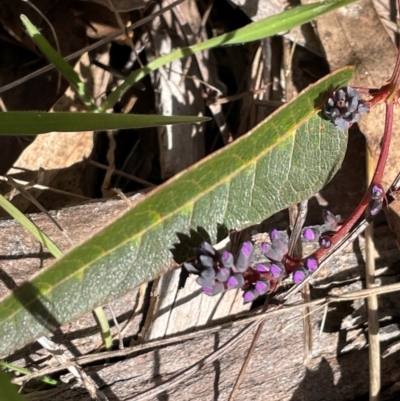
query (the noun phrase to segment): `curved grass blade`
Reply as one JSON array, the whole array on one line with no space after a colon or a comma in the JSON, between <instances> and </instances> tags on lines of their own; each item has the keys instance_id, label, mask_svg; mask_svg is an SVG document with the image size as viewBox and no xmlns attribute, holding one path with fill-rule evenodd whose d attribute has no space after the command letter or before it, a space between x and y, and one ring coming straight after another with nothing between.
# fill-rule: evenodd
<instances>
[{"instance_id":1,"label":"curved grass blade","mask_svg":"<svg viewBox=\"0 0 400 401\"><path fill-rule=\"evenodd\" d=\"M91 131L98 131L112 129L141 128L172 124L198 123L210 120L208 117L184 116L137 115L131 114L78 113L68 112L56 112L52 113L27 111L29 112L8 112L0 113L0 135L34 135L53 131L64 132Z\"/></svg>"},{"instance_id":2,"label":"curved grass blade","mask_svg":"<svg viewBox=\"0 0 400 401\"><path fill-rule=\"evenodd\" d=\"M281 108L246 135L172 179L152 192L141 202L112 224L16 290L0 302L0 356L83 313L120 296L141 283L153 279L169 268L171 260L171 249L179 240L178 233L188 235L192 229L207 232L210 241L215 241L219 224L230 228L241 228L251 225L288 206L309 197L321 189L331 179L342 163L347 143L347 132L339 131L330 123L318 115L322 100L329 91L345 84L354 73L354 69L347 67L330 75L300 94L296 99Z\"/></svg>"},{"instance_id":3,"label":"curved grass blade","mask_svg":"<svg viewBox=\"0 0 400 401\"><path fill-rule=\"evenodd\" d=\"M53 48L47 40L31 22L25 15L21 15L20 17L30 36L34 42L44 54L50 62L52 62L61 73L68 81L73 89L78 95L89 110L95 111L97 108L85 84L81 80L70 64L64 60L62 56Z\"/></svg>"},{"instance_id":4,"label":"curved grass blade","mask_svg":"<svg viewBox=\"0 0 400 401\"><path fill-rule=\"evenodd\" d=\"M210 49L218 46L227 45L241 44L262 39L285 31L308 22L326 13L359 0L330 0L321 2L299 6L270 17L254 22L242 28L236 30L188 47L178 49L168 54L162 56L153 61L146 66L132 72L120 86L115 89L101 105L99 111L105 111L113 107L128 89L134 84L151 72L171 62L184 57L190 56L197 52Z\"/></svg>"},{"instance_id":5,"label":"curved grass blade","mask_svg":"<svg viewBox=\"0 0 400 401\"><path fill-rule=\"evenodd\" d=\"M53 241L49 238L29 219L17 208L14 205L1 195L0 196L0 207L4 209L7 213L15 219L41 243L42 243L56 259L62 256L61 250L55 245Z\"/></svg>"}]
</instances>

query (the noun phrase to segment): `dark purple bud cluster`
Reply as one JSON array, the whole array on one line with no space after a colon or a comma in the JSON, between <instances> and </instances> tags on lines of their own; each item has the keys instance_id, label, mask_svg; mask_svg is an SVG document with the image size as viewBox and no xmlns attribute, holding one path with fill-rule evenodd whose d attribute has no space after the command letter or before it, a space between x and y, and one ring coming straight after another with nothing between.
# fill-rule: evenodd
<instances>
[{"instance_id":1,"label":"dark purple bud cluster","mask_svg":"<svg viewBox=\"0 0 400 401\"><path fill-rule=\"evenodd\" d=\"M370 195L372 199L369 206L371 215L376 215L382 207L385 196L384 190L382 186L378 184L376 184L372 186Z\"/></svg>"},{"instance_id":2,"label":"dark purple bud cluster","mask_svg":"<svg viewBox=\"0 0 400 401\"><path fill-rule=\"evenodd\" d=\"M366 101L362 100L360 95L354 88L347 86L333 93L332 97L330 97L324 106L323 110L326 117L330 119L338 129L343 130L350 129L351 125L359 120L359 116L368 112L368 105Z\"/></svg>"}]
</instances>

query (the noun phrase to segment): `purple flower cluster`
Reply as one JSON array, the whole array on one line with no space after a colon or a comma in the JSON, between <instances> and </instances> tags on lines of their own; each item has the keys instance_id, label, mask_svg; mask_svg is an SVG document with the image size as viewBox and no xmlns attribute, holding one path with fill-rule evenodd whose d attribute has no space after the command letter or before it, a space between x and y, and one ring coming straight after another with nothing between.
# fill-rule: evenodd
<instances>
[{"instance_id":1,"label":"purple flower cluster","mask_svg":"<svg viewBox=\"0 0 400 401\"><path fill-rule=\"evenodd\" d=\"M336 230L341 217L338 215L336 216L328 210L323 210L323 216L324 224L317 227L307 227L302 230L302 239L307 242L318 242L320 247L326 249L331 246L330 234L334 233ZM317 260L311 256L302 261L302 265L297 267L293 272L292 278L295 283L299 283L305 280L309 274L317 269L319 265Z\"/></svg>"},{"instance_id":2,"label":"purple flower cluster","mask_svg":"<svg viewBox=\"0 0 400 401\"><path fill-rule=\"evenodd\" d=\"M321 226L315 227L307 227L303 229L302 234L302 239L307 242L319 242L320 247L327 249L331 246L331 242L329 237L329 233L334 233L336 230L341 217L340 215L335 215L327 210L323 210L323 217L324 222Z\"/></svg>"},{"instance_id":3,"label":"purple flower cluster","mask_svg":"<svg viewBox=\"0 0 400 401\"><path fill-rule=\"evenodd\" d=\"M184 263L184 266L188 272L199 276L195 281L201 286L204 293L211 296L216 295L225 290L235 289L239 288L244 291L243 296L245 302L251 302L260 296L266 294L276 287L276 283L284 277L287 273L284 265L281 261L288 250L288 241L279 231L274 230L270 233L271 243L266 243L261 244L261 249L267 258L267 262L254 264L254 246L250 241L244 242L235 261L231 252L225 251L221 253L216 250L207 242L203 242L197 250L196 259L195 263Z\"/></svg>"},{"instance_id":4,"label":"purple flower cluster","mask_svg":"<svg viewBox=\"0 0 400 401\"><path fill-rule=\"evenodd\" d=\"M359 116L368 112L368 103L361 99L360 95L354 88L347 86L333 93L333 94L325 104L323 109L325 116L331 120L338 129L343 130L350 129L351 125L359 120Z\"/></svg>"}]
</instances>

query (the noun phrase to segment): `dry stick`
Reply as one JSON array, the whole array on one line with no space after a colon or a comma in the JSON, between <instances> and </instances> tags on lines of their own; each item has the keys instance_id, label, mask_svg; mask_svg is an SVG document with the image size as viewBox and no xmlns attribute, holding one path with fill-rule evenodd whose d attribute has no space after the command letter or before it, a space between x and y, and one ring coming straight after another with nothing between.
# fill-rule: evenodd
<instances>
[{"instance_id":1,"label":"dry stick","mask_svg":"<svg viewBox=\"0 0 400 401\"><path fill-rule=\"evenodd\" d=\"M256 326L260 323L257 321L250 324L226 343L211 354L201 360L185 371L178 374L161 385L153 388L134 397L125 399L124 401L140 401L152 397L165 391L172 386L181 382L199 371L219 358L235 345L248 333Z\"/></svg>"},{"instance_id":2,"label":"dry stick","mask_svg":"<svg viewBox=\"0 0 400 401\"><path fill-rule=\"evenodd\" d=\"M140 178L133 175L117 169L114 169L112 173L129 179L132 181L137 182L147 187L155 187L155 184ZM99 163L95 161L91 160L90 164L99 168L107 170L109 169L109 166Z\"/></svg>"},{"instance_id":3,"label":"dry stick","mask_svg":"<svg viewBox=\"0 0 400 401\"><path fill-rule=\"evenodd\" d=\"M26 198L40 210L43 214L47 216L50 220L61 232L69 242L72 246L73 243L68 233L58 222L40 203L36 198L29 193L27 189L32 188L34 183L30 184L30 183L24 186L21 185L17 182L11 177L8 177L8 183Z\"/></svg>"},{"instance_id":4,"label":"dry stick","mask_svg":"<svg viewBox=\"0 0 400 401\"><path fill-rule=\"evenodd\" d=\"M119 30L103 39L100 40L73 53L69 55L64 58L65 61L69 61L77 58L83 54L102 46L103 45L110 42L115 39L121 35L131 31L149 22L155 18L161 15L165 12L170 10L185 0L177 0L172 4L150 15L131 25L123 30ZM55 68L54 64L50 64L38 70L21 78L1 87L0 88L0 94L36 77Z\"/></svg>"},{"instance_id":5,"label":"dry stick","mask_svg":"<svg viewBox=\"0 0 400 401\"><path fill-rule=\"evenodd\" d=\"M37 339L37 342L41 345L47 350L61 363L69 362L68 370L77 380L83 384L93 400L108 401L108 399L99 389L97 385L92 378L85 373L80 366L75 363L71 363L69 358L63 350L56 344L48 338L43 336Z\"/></svg>"},{"instance_id":6,"label":"dry stick","mask_svg":"<svg viewBox=\"0 0 400 401\"><path fill-rule=\"evenodd\" d=\"M52 192L63 195L68 196L75 197L84 200L91 200L91 198L86 196L81 195L65 191L50 187L39 184L34 184L29 187L35 189ZM13 181L18 184L23 186L28 185L32 184L31 183L27 181L13 178ZM4 176L0 175L0 181L4 181L7 182L9 181L9 177Z\"/></svg>"},{"instance_id":7,"label":"dry stick","mask_svg":"<svg viewBox=\"0 0 400 401\"><path fill-rule=\"evenodd\" d=\"M315 307L319 305L327 306L330 302L347 302L353 300L364 299L372 295L386 294L400 291L400 282L394 284L355 291L350 293L337 296L331 296L315 300L308 303L293 304L289 304L271 311L269 311L255 315L243 314L239 319L213 327L199 330L186 334L176 336L161 340L157 340L142 344L137 345L120 350L84 355L58 366L52 366L22 377L15 378L11 381L16 384L20 385L29 380L61 371L66 369L76 362L80 365L84 365L112 358L125 358L137 353L141 353L172 344L195 338L201 335L217 332L229 328L240 326L251 323L258 324L259 321L268 317L293 312L298 310L302 310L306 307Z\"/></svg>"},{"instance_id":8,"label":"dry stick","mask_svg":"<svg viewBox=\"0 0 400 401\"><path fill-rule=\"evenodd\" d=\"M379 320L378 311L379 305L377 296L375 295L366 298L368 322L369 365L369 401L378 401L379 397L381 382L380 344L379 339ZM366 288L371 288L375 286L375 264L373 236L373 221L367 228L365 232L365 266ZM367 156L366 160L367 164L367 182L369 182L373 173L373 159L366 144Z\"/></svg>"}]
</instances>

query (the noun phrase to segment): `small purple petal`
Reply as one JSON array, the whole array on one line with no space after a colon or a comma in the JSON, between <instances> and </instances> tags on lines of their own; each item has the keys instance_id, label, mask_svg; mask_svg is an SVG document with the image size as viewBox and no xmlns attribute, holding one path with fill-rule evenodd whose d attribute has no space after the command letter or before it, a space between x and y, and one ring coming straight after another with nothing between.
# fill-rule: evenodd
<instances>
[{"instance_id":1,"label":"small purple petal","mask_svg":"<svg viewBox=\"0 0 400 401\"><path fill-rule=\"evenodd\" d=\"M379 200L383 198L384 196L384 191L382 186L378 184L375 184L371 189L371 198L375 200Z\"/></svg>"},{"instance_id":2,"label":"small purple petal","mask_svg":"<svg viewBox=\"0 0 400 401\"><path fill-rule=\"evenodd\" d=\"M202 287L203 291L206 295L210 295L211 296L214 289L212 286L206 286Z\"/></svg>"},{"instance_id":3,"label":"small purple petal","mask_svg":"<svg viewBox=\"0 0 400 401\"><path fill-rule=\"evenodd\" d=\"M302 267L299 267L293 272L292 277L294 283L297 284L305 280L305 279L308 275L308 274L307 270Z\"/></svg>"},{"instance_id":4,"label":"small purple petal","mask_svg":"<svg viewBox=\"0 0 400 401\"><path fill-rule=\"evenodd\" d=\"M224 285L220 283L217 283L213 286L203 286L202 289L204 294L210 296L214 296L224 291Z\"/></svg>"},{"instance_id":5,"label":"small purple petal","mask_svg":"<svg viewBox=\"0 0 400 401\"><path fill-rule=\"evenodd\" d=\"M218 281L222 282L226 282L228 279L230 275L230 270L229 268L221 267L217 272L216 277Z\"/></svg>"},{"instance_id":6,"label":"small purple petal","mask_svg":"<svg viewBox=\"0 0 400 401\"><path fill-rule=\"evenodd\" d=\"M252 289L250 289L246 291L243 296L245 304L246 303L251 302L255 300L259 295L259 294L256 290Z\"/></svg>"},{"instance_id":7,"label":"small purple petal","mask_svg":"<svg viewBox=\"0 0 400 401\"><path fill-rule=\"evenodd\" d=\"M242 272L246 271L253 261L254 257L254 251L253 253L254 248L252 242L248 241L243 244L236 262L235 266L237 271Z\"/></svg>"},{"instance_id":8,"label":"small purple petal","mask_svg":"<svg viewBox=\"0 0 400 401\"><path fill-rule=\"evenodd\" d=\"M273 229L269 234L269 235L271 242L275 240L275 239L281 235L279 231L277 229Z\"/></svg>"},{"instance_id":9,"label":"small purple petal","mask_svg":"<svg viewBox=\"0 0 400 401\"><path fill-rule=\"evenodd\" d=\"M267 264L257 264L255 267L258 272L263 273L269 272L269 265Z\"/></svg>"},{"instance_id":10,"label":"small purple petal","mask_svg":"<svg viewBox=\"0 0 400 401\"><path fill-rule=\"evenodd\" d=\"M310 241L310 242L314 241L318 241L319 238L321 234L319 229L317 228L305 228L303 232L303 237L306 241Z\"/></svg>"},{"instance_id":11,"label":"small purple petal","mask_svg":"<svg viewBox=\"0 0 400 401\"><path fill-rule=\"evenodd\" d=\"M184 262L183 265L188 272L190 273L199 274L199 271L194 265L190 263Z\"/></svg>"},{"instance_id":12,"label":"small purple petal","mask_svg":"<svg viewBox=\"0 0 400 401\"><path fill-rule=\"evenodd\" d=\"M334 214L327 210L323 210L323 219L325 223L326 226L328 226L329 230L333 230L334 231L336 229L338 221L340 220L340 216L335 216Z\"/></svg>"},{"instance_id":13,"label":"small purple petal","mask_svg":"<svg viewBox=\"0 0 400 401\"><path fill-rule=\"evenodd\" d=\"M276 238L275 238L272 244L273 248L281 253L282 255L287 254L288 250L288 241L286 237L282 235Z\"/></svg>"},{"instance_id":14,"label":"small purple petal","mask_svg":"<svg viewBox=\"0 0 400 401\"><path fill-rule=\"evenodd\" d=\"M253 251L253 244L249 241L247 241L243 243L241 250L244 256L248 258L250 257Z\"/></svg>"},{"instance_id":15,"label":"small purple petal","mask_svg":"<svg viewBox=\"0 0 400 401\"><path fill-rule=\"evenodd\" d=\"M244 285L244 279L242 275L240 274L236 274L232 276L227 280L227 285L228 289L240 288L241 287Z\"/></svg>"},{"instance_id":16,"label":"small purple petal","mask_svg":"<svg viewBox=\"0 0 400 401\"><path fill-rule=\"evenodd\" d=\"M381 210L382 206L382 200L380 199L376 200L372 200L370 203L370 211L371 215L375 216Z\"/></svg>"},{"instance_id":17,"label":"small purple petal","mask_svg":"<svg viewBox=\"0 0 400 401\"><path fill-rule=\"evenodd\" d=\"M255 289L261 296L270 290L270 282L268 281L264 281L258 280L255 284Z\"/></svg>"},{"instance_id":18,"label":"small purple petal","mask_svg":"<svg viewBox=\"0 0 400 401\"><path fill-rule=\"evenodd\" d=\"M198 259L201 265L208 268L212 268L214 264L214 263L213 259L209 256L204 255L200 255Z\"/></svg>"},{"instance_id":19,"label":"small purple petal","mask_svg":"<svg viewBox=\"0 0 400 401\"><path fill-rule=\"evenodd\" d=\"M212 255L215 255L215 251L216 252L212 245L205 241L203 243L202 241L201 248L207 252Z\"/></svg>"},{"instance_id":20,"label":"small purple petal","mask_svg":"<svg viewBox=\"0 0 400 401\"><path fill-rule=\"evenodd\" d=\"M319 266L318 262L315 258L309 257L304 260L304 265L308 270L313 271L317 270L318 266Z\"/></svg>"},{"instance_id":21,"label":"small purple petal","mask_svg":"<svg viewBox=\"0 0 400 401\"><path fill-rule=\"evenodd\" d=\"M224 266L225 267L229 268L233 266L234 262L234 258L232 254L231 253L227 251L223 251L221 258L221 262Z\"/></svg>"},{"instance_id":22,"label":"small purple petal","mask_svg":"<svg viewBox=\"0 0 400 401\"><path fill-rule=\"evenodd\" d=\"M196 283L202 287L214 287L215 282L214 278L207 278L199 276L196 280Z\"/></svg>"},{"instance_id":23,"label":"small purple petal","mask_svg":"<svg viewBox=\"0 0 400 401\"><path fill-rule=\"evenodd\" d=\"M271 263L270 271L273 277L279 279L277 278L281 278L285 273L285 269L283 265L284 264L274 263L272 265Z\"/></svg>"},{"instance_id":24,"label":"small purple petal","mask_svg":"<svg viewBox=\"0 0 400 401\"><path fill-rule=\"evenodd\" d=\"M331 241L328 237L324 236L320 238L319 243L321 247L322 248L327 249L331 247Z\"/></svg>"},{"instance_id":25,"label":"small purple petal","mask_svg":"<svg viewBox=\"0 0 400 401\"><path fill-rule=\"evenodd\" d=\"M261 249L262 251L268 259L275 261L281 261L283 257L283 255L281 251L272 245L268 243L265 242L261 244Z\"/></svg>"},{"instance_id":26,"label":"small purple petal","mask_svg":"<svg viewBox=\"0 0 400 401\"><path fill-rule=\"evenodd\" d=\"M216 274L215 270L211 267L209 267L201 271L201 277L207 278L210 279L214 279Z\"/></svg>"}]
</instances>

